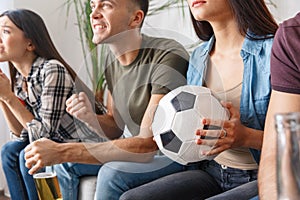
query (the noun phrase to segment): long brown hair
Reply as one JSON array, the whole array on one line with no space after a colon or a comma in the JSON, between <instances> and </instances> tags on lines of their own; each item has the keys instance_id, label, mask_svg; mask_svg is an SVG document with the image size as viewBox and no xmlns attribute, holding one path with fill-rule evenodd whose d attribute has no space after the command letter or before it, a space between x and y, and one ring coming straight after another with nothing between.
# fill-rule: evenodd
<instances>
[{"instance_id":1,"label":"long brown hair","mask_svg":"<svg viewBox=\"0 0 300 200\"><path fill-rule=\"evenodd\" d=\"M256 40L269 38L273 37L277 30L278 26L272 15L266 5L264 0L227 0L233 12L235 18L237 22L240 33L244 36L248 37L249 39ZM205 21L198 21L194 18L192 14L191 15L192 21L195 31L197 35L201 40L208 41L212 36L214 34L213 29L209 22ZM255 36L248 34L248 30L255 35Z\"/></svg>"},{"instance_id":2,"label":"long brown hair","mask_svg":"<svg viewBox=\"0 0 300 200\"><path fill-rule=\"evenodd\" d=\"M77 75L67 62L63 59L57 50L52 41L48 31L44 22L40 16L34 12L26 9L17 9L15 10L9 10L2 13L0 17L7 16L19 29L23 31L24 35L27 39L30 39L32 43L35 47L34 53L39 57L45 58L46 60L55 59L61 62L68 71L76 85L77 92L84 91L92 102L95 102L95 98L93 93L77 76ZM14 92L14 87L16 80L16 75L17 71L13 64L8 60L9 65L11 80L11 88ZM97 111L98 107L96 105L96 112L100 113L103 111Z\"/></svg>"}]
</instances>

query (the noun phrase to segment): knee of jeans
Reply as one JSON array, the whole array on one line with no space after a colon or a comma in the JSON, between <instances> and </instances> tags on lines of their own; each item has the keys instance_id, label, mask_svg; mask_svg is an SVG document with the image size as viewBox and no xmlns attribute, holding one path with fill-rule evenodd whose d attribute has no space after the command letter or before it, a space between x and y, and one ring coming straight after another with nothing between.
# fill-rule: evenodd
<instances>
[{"instance_id":1,"label":"knee of jeans","mask_svg":"<svg viewBox=\"0 0 300 200\"><path fill-rule=\"evenodd\" d=\"M7 164L13 160L16 160L13 158L17 156L17 154L13 144L9 142L5 144L2 147L1 151L1 155L2 165L5 166L3 165Z\"/></svg>"},{"instance_id":2,"label":"knee of jeans","mask_svg":"<svg viewBox=\"0 0 300 200\"><path fill-rule=\"evenodd\" d=\"M110 165L104 164L100 169L98 173L97 179L96 192L96 196L97 198L101 196L104 199L119 199L119 198L122 194L123 193L129 189L129 185L128 181L132 180L131 179L127 177L127 173L122 171L118 166L114 167ZM104 196L102 195L105 194Z\"/></svg>"},{"instance_id":3,"label":"knee of jeans","mask_svg":"<svg viewBox=\"0 0 300 200\"><path fill-rule=\"evenodd\" d=\"M100 169L98 173L97 180L97 182L100 181L99 183L105 181L105 179L109 179L115 176L116 172L115 174L116 170L110 167L108 167L105 163Z\"/></svg>"},{"instance_id":4,"label":"knee of jeans","mask_svg":"<svg viewBox=\"0 0 300 200\"><path fill-rule=\"evenodd\" d=\"M25 173L27 174L28 173L28 169L25 165L26 160L25 159L25 153L24 149L20 152L19 157L19 163L20 169L23 175Z\"/></svg>"},{"instance_id":5,"label":"knee of jeans","mask_svg":"<svg viewBox=\"0 0 300 200\"><path fill-rule=\"evenodd\" d=\"M58 164L53 166L56 173L59 178L63 178L61 177L67 178L71 178L71 173L72 175L71 170L72 172L70 165L69 167L69 163L61 163L63 164Z\"/></svg>"},{"instance_id":6,"label":"knee of jeans","mask_svg":"<svg viewBox=\"0 0 300 200\"><path fill-rule=\"evenodd\" d=\"M117 183L123 180L119 180L123 178L121 178L122 171L117 168L119 167L115 166L113 167L110 165L104 164L100 169L98 173L97 180L97 184L99 183L101 185L107 185L107 183L115 182Z\"/></svg>"},{"instance_id":7,"label":"knee of jeans","mask_svg":"<svg viewBox=\"0 0 300 200\"><path fill-rule=\"evenodd\" d=\"M22 150L21 151L19 155L20 162L26 163L25 162L25 150L24 149Z\"/></svg>"}]
</instances>

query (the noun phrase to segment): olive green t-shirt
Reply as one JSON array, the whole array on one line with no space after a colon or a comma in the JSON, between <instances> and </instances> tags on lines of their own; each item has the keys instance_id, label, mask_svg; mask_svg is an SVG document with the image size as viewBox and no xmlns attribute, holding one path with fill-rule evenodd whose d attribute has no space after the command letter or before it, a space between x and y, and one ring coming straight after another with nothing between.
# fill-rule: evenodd
<instances>
[{"instance_id":1,"label":"olive green t-shirt","mask_svg":"<svg viewBox=\"0 0 300 200\"><path fill-rule=\"evenodd\" d=\"M186 84L186 75L188 64L189 56L184 47L174 40L162 38L156 38L143 35L143 38L141 48L137 57L130 65L124 66L112 55L110 53L109 60L105 73L107 83L109 91L111 92L114 103L114 118L118 125L123 129L125 124L128 129L134 136L138 134L140 129L140 125L152 94L165 94L178 87Z\"/></svg>"}]
</instances>

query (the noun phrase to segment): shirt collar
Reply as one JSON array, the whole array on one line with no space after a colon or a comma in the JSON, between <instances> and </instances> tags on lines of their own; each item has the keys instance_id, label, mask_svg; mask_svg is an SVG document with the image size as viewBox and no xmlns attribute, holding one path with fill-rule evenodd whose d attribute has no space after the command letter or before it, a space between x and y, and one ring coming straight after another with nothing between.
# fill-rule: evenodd
<instances>
[{"instance_id":1,"label":"shirt collar","mask_svg":"<svg viewBox=\"0 0 300 200\"><path fill-rule=\"evenodd\" d=\"M241 53L242 57L244 53L246 53L254 55L258 55L263 47L263 45L264 39L258 39L254 40L249 38L249 36L252 37L256 38L258 37L254 34L248 31L243 43Z\"/></svg>"},{"instance_id":2,"label":"shirt collar","mask_svg":"<svg viewBox=\"0 0 300 200\"><path fill-rule=\"evenodd\" d=\"M210 54L208 53L212 50L215 40L215 36L213 35L210 39L210 40L204 43L203 44L202 51L199 52L200 57L201 56L204 56L208 54Z\"/></svg>"},{"instance_id":3,"label":"shirt collar","mask_svg":"<svg viewBox=\"0 0 300 200\"><path fill-rule=\"evenodd\" d=\"M34 61L30 70L30 71L26 80L29 81L30 81L32 77L36 72L38 69L42 64L43 63L44 63L46 59L41 57L37 57Z\"/></svg>"},{"instance_id":4,"label":"shirt collar","mask_svg":"<svg viewBox=\"0 0 300 200\"><path fill-rule=\"evenodd\" d=\"M246 37L245 38L242 46L241 53L242 57L246 54L258 55L263 47L263 45L264 39L254 40L249 38L249 36L256 38L257 38L257 36L249 31L247 33L248 36ZM200 56L202 56L206 55L212 50L215 40L215 36L213 35L210 39L203 47L203 51L201 53L200 51Z\"/></svg>"}]
</instances>

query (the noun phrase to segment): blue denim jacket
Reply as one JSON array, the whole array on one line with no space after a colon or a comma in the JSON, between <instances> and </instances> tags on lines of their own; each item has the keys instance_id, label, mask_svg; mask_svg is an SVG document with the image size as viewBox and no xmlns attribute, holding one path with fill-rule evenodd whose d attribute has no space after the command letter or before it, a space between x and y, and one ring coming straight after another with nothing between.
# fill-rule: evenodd
<instances>
[{"instance_id":1,"label":"blue denim jacket","mask_svg":"<svg viewBox=\"0 0 300 200\"><path fill-rule=\"evenodd\" d=\"M262 40L252 40L245 38L240 54L243 60L244 66L242 90L240 105L240 117L242 124L250 128L259 130L263 130L269 101L271 92L270 75L270 61L271 49L274 38ZM187 74L187 84L203 86L205 77L209 55L215 41L213 36L209 41L203 43L193 51L190 60L189 68ZM259 163L260 155L260 151L254 149L250 149L253 156L258 164Z\"/></svg>"}]
</instances>

